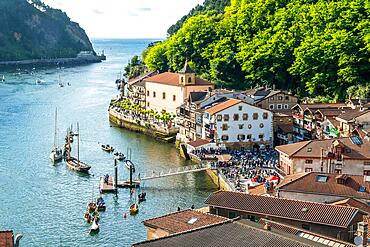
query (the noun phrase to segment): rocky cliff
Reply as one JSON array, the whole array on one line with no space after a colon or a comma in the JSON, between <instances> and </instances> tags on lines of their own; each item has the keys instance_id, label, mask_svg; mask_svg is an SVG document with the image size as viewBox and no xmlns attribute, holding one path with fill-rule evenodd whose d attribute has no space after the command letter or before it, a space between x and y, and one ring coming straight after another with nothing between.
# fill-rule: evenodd
<instances>
[{"instance_id":1,"label":"rocky cliff","mask_svg":"<svg viewBox=\"0 0 370 247\"><path fill-rule=\"evenodd\" d=\"M0 0L0 61L13 61L33 59L65 58L76 57L80 51L91 51L95 54L91 43L84 30L80 27L78 23L72 22L68 16L60 10L54 9L44 4L39 0Z\"/></svg>"}]
</instances>

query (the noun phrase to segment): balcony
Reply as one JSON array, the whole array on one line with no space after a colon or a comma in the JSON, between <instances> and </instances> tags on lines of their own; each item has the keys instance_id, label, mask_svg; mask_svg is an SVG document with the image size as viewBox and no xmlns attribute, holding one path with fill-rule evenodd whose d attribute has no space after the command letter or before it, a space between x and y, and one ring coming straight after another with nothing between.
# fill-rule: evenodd
<instances>
[{"instance_id":1,"label":"balcony","mask_svg":"<svg viewBox=\"0 0 370 247\"><path fill-rule=\"evenodd\" d=\"M304 118L304 120L309 121L311 122L313 118L311 118L313 117L309 115L305 115Z\"/></svg>"},{"instance_id":2,"label":"balcony","mask_svg":"<svg viewBox=\"0 0 370 247\"><path fill-rule=\"evenodd\" d=\"M293 113L293 118L302 119L303 119L303 114L297 113Z\"/></svg>"}]
</instances>

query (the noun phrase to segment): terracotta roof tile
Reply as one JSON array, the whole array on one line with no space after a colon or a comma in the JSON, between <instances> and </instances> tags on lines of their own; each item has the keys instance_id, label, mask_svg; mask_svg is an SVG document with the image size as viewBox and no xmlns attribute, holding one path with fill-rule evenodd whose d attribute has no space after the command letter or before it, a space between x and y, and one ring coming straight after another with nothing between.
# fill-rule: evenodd
<instances>
[{"instance_id":1,"label":"terracotta roof tile","mask_svg":"<svg viewBox=\"0 0 370 247\"><path fill-rule=\"evenodd\" d=\"M197 140L190 142L186 143L189 145L195 148L200 146L205 145L210 143L210 140L206 139L197 139Z\"/></svg>"},{"instance_id":2,"label":"terracotta roof tile","mask_svg":"<svg viewBox=\"0 0 370 247\"><path fill-rule=\"evenodd\" d=\"M146 80L143 81L148 82L152 82L157 83L170 85L175 86L181 86L179 82L179 73L165 72L160 74L144 79ZM211 86L215 85L210 82L196 77L196 83L192 85L188 85L191 86L207 86L207 85Z\"/></svg>"},{"instance_id":3,"label":"terracotta roof tile","mask_svg":"<svg viewBox=\"0 0 370 247\"><path fill-rule=\"evenodd\" d=\"M357 208L369 214L370 214L370 206L369 206L365 203L353 198L346 198L346 199L331 203L334 205L348 206Z\"/></svg>"},{"instance_id":4,"label":"terracotta roof tile","mask_svg":"<svg viewBox=\"0 0 370 247\"><path fill-rule=\"evenodd\" d=\"M370 183L364 181L364 176L354 175L345 175L347 176L345 184L338 184L336 178L337 174L330 174L314 172L310 172L306 173L300 173L293 175L287 175L284 179L276 188L282 191L291 191L305 193L313 193L327 195L335 195L345 197L349 197L365 199L370 199ZM316 179L318 175L323 175L328 177L327 182L317 182ZM360 185L366 187L366 192L359 192Z\"/></svg>"},{"instance_id":5,"label":"terracotta roof tile","mask_svg":"<svg viewBox=\"0 0 370 247\"><path fill-rule=\"evenodd\" d=\"M225 222L229 220L229 219L219 216L209 214L200 212L200 211L188 209L189 210L185 210L168 214L163 216L146 220L143 222L145 226L148 226L154 228L159 228L169 232L170 233L178 233L191 230L197 228L218 223ZM191 218L198 219L192 224L188 223Z\"/></svg>"},{"instance_id":6,"label":"terracotta roof tile","mask_svg":"<svg viewBox=\"0 0 370 247\"><path fill-rule=\"evenodd\" d=\"M213 115L214 114L221 111L233 106L243 101L240 100L231 98L226 101L223 102L216 105L204 110L204 112L206 112Z\"/></svg>"},{"instance_id":7,"label":"terracotta roof tile","mask_svg":"<svg viewBox=\"0 0 370 247\"><path fill-rule=\"evenodd\" d=\"M352 110L348 110L341 114L337 117L337 120L343 120L348 122L353 121L358 117L368 113L370 112L370 110L364 110L362 111L358 109L350 109Z\"/></svg>"},{"instance_id":8,"label":"terracotta roof tile","mask_svg":"<svg viewBox=\"0 0 370 247\"><path fill-rule=\"evenodd\" d=\"M0 231L0 246L3 247L13 247L13 232L11 231Z\"/></svg>"},{"instance_id":9,"label":"terracotta roof tile","mask_svg":"<svg viewBox=\"0 0 370 247\"><path fill-rule=\"evenodd\" d=\"M263 215L286 219L290 219L303 222L307 222L325 225L335 226L345 228L350 224L354 216L359 213L358 209L350 207L346 207L334 205L311 202L285 199L273 197L250 195L243 193L235 192L219 191L210 195L207 199L205 203L210 206L230 209L238 211L248 212Z\"/></svg>"},{"instance_id":10,"label":"terracotta roof tile","mask_svg":"<svg viewBox=\"0 0 370 247\"><path fill-rule=\"evenodd\" d=\"M301 141L303 142L299 142L291 144L282 145L275 147L276 150L283 153L288 154L286 155L290 156L294 154L310 143L312 141Z\"/></svg>"}]
</instances>

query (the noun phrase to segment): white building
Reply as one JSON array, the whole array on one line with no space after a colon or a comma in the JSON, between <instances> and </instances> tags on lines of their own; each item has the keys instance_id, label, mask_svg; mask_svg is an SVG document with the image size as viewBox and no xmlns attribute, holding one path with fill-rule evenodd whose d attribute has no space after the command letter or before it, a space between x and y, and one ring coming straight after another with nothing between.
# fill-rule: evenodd
<instances>
[{"instance_id":1,"label":"white building","mask_svg":"<svg viewBox=\"0 0 370 247\"><path fill-rule=\"evenodd\" d=\"M264 147L272 147L273 139L273 113L267 110L256 107L238 99L229 99L221 103L216 104L204 110L203 118L202 137L204 139L208 138L214 140L218 145L234 148L241 147L257 149Z\"/></svg>"},{"instance_id":2,"label":"white building","mask_svg":"<svg viewBox=\"0 0 370 247\"><path fill-rule=\"evenodd\" d=\"M189 93L194 92L211 90L215 87L211 82L201 79L196 76L195 72L191 70L187 63L186 63L184 68L177 73L165 72L145 79L146 101L146 108L151 109L159 113L164 111L172 114L176 114L176 109L184 103L185 99L189 98Z\"/></svg>"}]
</instances>

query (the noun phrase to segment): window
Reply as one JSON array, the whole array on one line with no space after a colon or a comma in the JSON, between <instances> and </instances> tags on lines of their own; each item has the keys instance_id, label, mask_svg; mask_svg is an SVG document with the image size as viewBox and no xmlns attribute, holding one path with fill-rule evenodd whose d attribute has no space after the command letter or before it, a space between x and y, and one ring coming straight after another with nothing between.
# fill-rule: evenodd
<instances>
[{"instance_id":1,"label":"window","mask_svg":"<svg viewBox=\"0 0 370 247\"><path fill-rule=\"evenodd\" d=\"M312 164L313 162L313 160L305 160L305 164Z\"/></svg>"},{"instance_id":2,"label":"window","mask_svg":"<svg viewBox=\"0 0 370 247\"><path fill-rule=\"evenodd\" d=\"M222 141L227 141L229 139L228 135L222 135L221 138Z\"/></svg>"},{"instance_id":3,"label":"window","mask_svg":"<svg viewBox=\"0 0 370 247\"><path fill-rule=\"evenodd\" d=\"M370 162L368 161L364 161L364 166L370 166Z\"/></svg>"},{"instance_id":4,"label":"window","mask_svg":"<svg viewBox=\"0 0 370 247\"><path fill-rule=\"evenodd\" d=\"M265 138L264 137L264 134L259 134L258 138L261 139Z\"/></svg>"},{"instance_id":5,"label":"window","mask_svg":"<svg viewBox=\"0 0 370 247\"><path fill-rule=\"evenodd\" d=\"M176 101L176 95L173 95L173 101Z\"/></svg>"},{"instance_id":6,"label":"window","mask_svg":"<svg viewBox=\"0 0 370 247\"><path fill-rule=\"evenodd\" d=\"M235 213L237 212L229 211L228 215L230 219L236 218L237 214Z\"/></svg>"},{"instance_id":7,"label":"window","mask_svg":"<svg viewBox=\"0 0 370 247\"><path fill-rule=\"evenodd\" d=\"M281 104L277 104L277 109L282 109L282 105Z\"/></svg>"},{"instance_id":8,"label":"window","mask_svg":"<svg viewBox=\"0 0 370 247\"><path fill-rule=\"evenodd\" d=\"M222 115L220 114L218 115L217 116L217 121L222 121Z\"/></svg>"},{"instance_id":9,"label":"window","mask_svg":"<svg viewBox=\"0 0 370 247\"><path fill-rule=\"evenodd\" d=\"M253 119L256 120L258 119L258 113L253 113Z\"/></svg>"},{"instance_id":10,"label":"window","mask_svg":"<svg viewBox=\"0 0 370 247\"><path fill-rule=\"evenodd\" d=\"M233 119L234 121L238 121L239 119L239 114L234 114Z\"/></svg>"},{"instance_id":11,"label":"window","mask_svg":"<svg viewBox=\"0 0 370 247\"><path fill-rule=\"evenodd\" d=\"M243 129L244 125L245 124L239 124L239 129Z\"/></svg>"},{"instance_id":12,"label":"window","mask_svg":"<svg viewBox=\"0 0 370 247\"><path fill-rule=\"evenodd\" d=\"M274 97L271 97L271 101L275 100L274 99Z\"/></svg>"},{"instance_id":13,"label":"window","mask_svg":"<svg viewBox=\"0 0 370 247\"><path fill-rule=\"evenodd\" d=\"M162 99L166 99L166 93L164 91L162 94Z\"/></svg>"},{"instance_id":14,"label":"window","mask_svg":"<svg viewBox=\"0 0 370 247\"><path fill-rule=\"evenodd\" d=\"M269 107L270 110L273 110L274 108L274 104L270 104Z\"/></svg>"},{"instance_id":15,"label":"window","mask_svg":"<svg viewBox=\"0 0 370 247\"><path fill-rule=\"evenodd\" d=\"M289 101L289 96L285 96L285 100Z\"/></svg>"},{"instance_id":16,"label":"window","mask_svg":"<svg viewBox=\"0 0 370 247\"><path fill-rule=\"evenodd\" d=\"M284 109L289 109L289 105L288 104L284 104Z\"/></svg>"},{"instance_id":17,"label":"window","mask_svg":"<svg viewBox=\"0 0 370 247\"><path fill-rule=\"evenodd\" d=\"M191 83L192 81L190 76L188 79L188 83Z\"/></svg>"},{"instance_id":18,"label":"window","mask_svg":"<svg viewBox=\"0 0 370 247\"><path fill-rule=\"evenodd\" d=\"M147 101L147 107L151 106L150 105L149 101L148 103Z\"/></svg>"},{"instance_id":19,"label":"window","mask_svg":"<svg viewBox=\"0 0 370 247\"><path fill-rule=\"evenodd\" d=\"M153 92L153 98L157 97L156 96L156 92Z\"/></svg>"},{"instance_id":20,"label":"window","mask_svg":"<svg viewBox=\"0 0 370 247\"><path fill-rule=\"evenodd\" d=\"M364 170L364 175L366 176L370 176L370 170Z\"/></svg>"},{"instance_id":21,"label":"window","mask_svg":"<svg viewBox=\"0 0 370 247\"><path fill-rule=\"evenodd\" d=\"M243 134L239 134L237 137L238 141L239 139L240 141L245 140L245 135Z\"/></svg>"},{"instance_id":22,"label":"window","mask_svg":"<svg viewBox=\"0 0 370 247\"><path fill-rule=\"evenodd\" d=\"M264 127L264 124L262 123L260 123L259 127L262 128Z\"/></svg>"},{"instance_id":23,"label":"window","mask_svg":"<svg viewBox=\"0 0 370 247\"><path fill-rule=\"evenodd\" d=\"M224 131L228 130L228 125L227 124L223 124L222 127L223 132Z\"/></svg>"},{"instance_id":24,"label":"window","mask_svg":"<svg viewBox=\"0 0 370 247\"><path fill-rule=\"evenodd\" d=\"M316 178L316 182L326 183L328 179L328 176L324 175L317 175Z\"/></svg>"},{"instance_id":25,"label":"window","mask_svg":"<svg viewBox=\"0 0 370 247\"><path fill-rule=\"evenodd\" d=\"M248 134L247 137L247 139L250 139L248 140L252 139L252 135L250 134Z\"/></svg>"},{"instance_id":26,"label":"window","mask_svg":"<svg viewBox=\"0 0 370 247\"><path fill-rule=\"evenodd\" d=\"M242 108L244 107L240 106L238 107L239 111L242 111Z\"/></svg>"},{"instance_id":27,"label":"window","mask_svg":"<svg viewBox=\"0 0 370 247\"><path fill-rule=\"evenodd\" d=\"M251 129L252 127L252 125L250 123L248 126L248 129Z\"/></svg>"},{"instance_id":28,"label":"window","mask_svg":"<svg viewBox=\"0 0 370 247\"><path fill-rule=\"evenodd\" d=\"M248 120L248 115L249 114L245 113L243 115L243 120Z\"/></svg>"},{"instance_id":29,"label":"window","mask_svg":"<svg viewBox=\"0 0 370 247\"><path fill-rule=\"evenodd\" d=\"M183 83L184 82L184 78L182 76L181 78L181 83Z\"/></svg>"},{"instance_id":30,"label":"window","mask_svg":"<svg viewBox=\"0 0 370 247\"><path fill-rule=\"evenodd\" d=\"M224 121L229 121L229 115L228 114L224 114Z\"/></svg>"},{"instance_id":31,"label":"window","mask_svg":"<svg viewBox=\"0 0 370 247\"><path fill-rule=\"evenodd\" d=\"M312 152L312 148L308 148L307 151L308 152Z\"/></svg>"},{"instance_id":32,"label":"window","mask_svg":"<svg viewBox=\"0 0 370 247\"><path fill-rule=\"evenodd\" d=\"M148 89L147 94L147 96L150 96L150 93Z\"/></svg>"},{"instance_id":33,"label":"window","mask_svg":"<svg viewBox=\"0 0 370 247\"><path fill-rule=\"evenodd\" d=\"M311 168L305 168L305 172L312 172L314 170Z\"/></svg>"},{"instance_id":34,"label":"window","mask_svg":"<svg viewBox=\"0 0 370 247\"><path fill-rule=\"evenodd\" d=\"M268 114L269 113L265 112L263 114L263 119L267 119L268 118Z\"/></svg>"},{"instance_id":35,"label":"window","mask_svg":"<svg viewBox=\"0 0 370 247\"><path fill-rule=\"evenodd\" d=\"M278 100L283 100L283 96L278 96Z\"/></svg>"},{"instance_id":36,"label":"window","mask_svg":"<svg viewBox=\"0 0 370 247\"><path fill-rule=\"evenodd\" d=\"M306 230L310 230L310 225L306 224L302 224L302 228Z\"/></svg>"}]
</instances>

